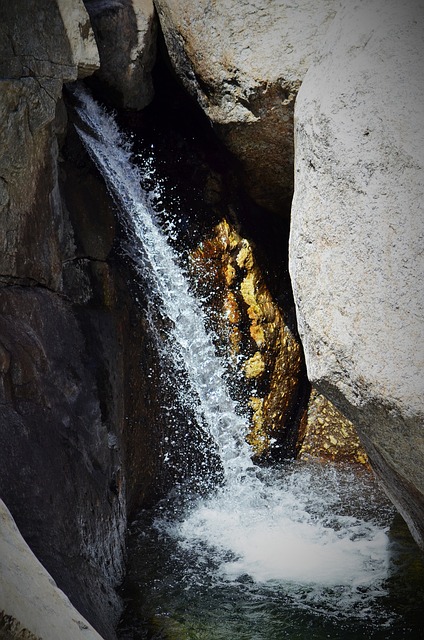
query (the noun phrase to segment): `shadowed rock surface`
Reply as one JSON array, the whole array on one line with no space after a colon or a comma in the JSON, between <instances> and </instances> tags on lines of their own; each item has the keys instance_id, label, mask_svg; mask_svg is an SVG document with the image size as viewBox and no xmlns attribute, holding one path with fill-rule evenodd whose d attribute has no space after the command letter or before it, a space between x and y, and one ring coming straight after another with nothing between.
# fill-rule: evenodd
<instances>
[{"instance_id":1,"label":"shadowed rock surface","mask_svg":"<svg viewBox=\"0 0 424 640\"><path fill-rule=\"evenodd\" d=\"M75 80L92 72L99 64L97 50L87 14L81 1L62 0L58 3L47 0L21 0L13 3L2 3L0 10L0 138L1 155L0 160L0 277L3 282L39 283L52 288L60 287L61 258L66 251L66 222L63 218L57 180L58 145L56 136L63 133L66 124L60 100L63 82Z\"/></svg>"},{"instance_id":2,"label":"shadowed rock surface","mask_svg":"<svg viewBox=\"0 0 424 640\"><path fill-rule=\"evenodd\" d=\"M111 637L119 605L114 589L123 577L124 537L126 522L125 496L121 453L119 449L120 434L115 432L118 421L105 419L101 409L106 400L95 379L99 363L93 359L93 348L88 349L70 305L51 292L37 288L8 287L0 290L1 317L0 321L1 347L1 419L0 443L2 462L0 469L0 491L26 540L62 589L69 594L75 606L89 617L105 637ZM114 343L113 328L103 323L101 341L109 333L110 345L103 344L112 360L111 347Z\"/></svg>"},{"instance_id":3,"label":"shadowed rock surface","mask_svg":"<svg viewBox=\"0 0 424 640\"><path fill-rule=\"evenodd\" d=\"M99 66L98 54L88 16L81 2L33 0L2 5L0 9L0 110L1 114L0 213L1 334L0 492L29 544L76 606L108 638L113 638L120 606L115 590L123 575L126 511L119 429L123 419L121 388L114 385L120 370L115 328L109 316L97 322L96 340L88 340L83 321L79 322L70 299L64 296L62 266L74 258L74 234L59 191L59 150L68 124L62 99L62 83L85 76ZM100 369L112 383L109 395L101 384Z\"/></svg>"},{"instance_id":4,"label":"shadowed rock surface","mask_svg":"<svg viewBox=\"0 0 424 640\"><path fill-rule=\"evenodd\" d=\"M100 68L93 77L99 81L108 100L121 107L132 109L141 109L151 102L154 95L151 74L156 56L157 19L152 0L85 0L85 5L90 16L95 35L100 57Z\"/></svg>"},{"instance_id":5,"label":"shadowed rock surface","mask_svg":"<svg viewBox=\"0 0 424 640\"><path fill-rule=\"evenodd\" d=\"M293 190L293 119L294 103L300 84L334 14L337 4L332 0L292 3L285 0L244 1L226 0L212 3L205 0L155 0L169 56L176 73L187 90L198 102L207 115L219 136L240 161L245 187L254 200L262 206L286 216Z\"/></svg>"}]
</instances>

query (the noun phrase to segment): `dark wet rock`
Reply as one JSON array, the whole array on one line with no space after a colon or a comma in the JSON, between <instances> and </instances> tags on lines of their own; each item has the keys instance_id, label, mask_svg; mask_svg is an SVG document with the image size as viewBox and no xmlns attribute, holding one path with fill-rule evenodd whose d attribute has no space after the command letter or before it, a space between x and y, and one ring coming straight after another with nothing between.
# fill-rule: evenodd
<instances>
[{"instance_id":1,"label":"dark wet rock","mask_svg":"<svg viewBox=\"0 0 424 640\"><path fill-rule=\"evenodd\" d=\"M94 318L92 334L97 334L97 343L89 345L69 304L51 292L38 288L8 287L0 290L1 317L0 322L1 350L1 413L0 445L2 460L0 467L0 493L13 515L23 536L61 588L70 596L73 603L105 637L112 637L120 606L114 591L122 577L126 519L124 481L116 417L105 409L105 391L99 383L103 374L94 356L100 348L104 348L103 361L112 363L114 354L109 347L115 342L112 328ZM108 329L111 343L106 344Z\"/></svg>"}]
</instances>

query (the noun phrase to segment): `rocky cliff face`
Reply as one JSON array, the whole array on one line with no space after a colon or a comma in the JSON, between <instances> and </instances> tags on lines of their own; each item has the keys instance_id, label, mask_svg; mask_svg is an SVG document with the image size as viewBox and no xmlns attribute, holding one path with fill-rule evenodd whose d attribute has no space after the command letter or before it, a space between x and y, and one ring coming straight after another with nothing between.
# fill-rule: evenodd
<instances>
[{"instance_id":1,"label":"rocky cliff face","mask_svg":"<svg viewBox=\"0 0 424 640\"><path fill-rule=\"evenodd\" d=\"M155 446L144 427L142 410L136 416L131 387L124 384L141 352L129 344L134 337L129 316L136 316L124 278L109 259L115 235L115 222L109 199L75 139L71 126L64 146L68 125L62 94L63 83L83 77L99 68L99 57L88 14L80 0L33 0L0 6L0 144L2 152L0 163L0 293L2 314L0 321L0 444L0 493L34 552L75 605L106 638L112 638L121 607L115 591L123 576L128 494L135 504L150 494L158 471L154 461L140 468L126 491L125 471L141 462L137 453L125 468L125 451L132 432L132 443L143 442L142 454L153 461L157 458L149 448ZM2 591L0 610L6 609Z\"/></svg>"},{"instance_id":2,"label":"rocky cliff face","mask_svg":"<svg viewBox=\"0 0 424 640\"><path fill-rule=\"evenodd\" d=\"M204 110L221 139L240 162L245 188L259 205L287 216L293 189L293 112L296 95L302 80L334 13L336 4L333 0L322 0L315 2L290 3L283 0L262 2L226 0L214 3L203 0L155 0L168 52L176 73L186 88Z\"/></svg>"},{"instance_id":3,"label":"rocky cliff face","mask_svg":"<svg viewBox=\"0 0 424 640\"><path fill-rule=\"evenodd\" d=\"M125 505L121 454L115 445L117 421L106 421L104 413L105 400L98 382L99 361L67 293L62 266L73 259L75 250L73 231L61 198L58 173L59 145L65 132L66 114L61 98L63 83L91 73L99 64L97 50L87 14L81 2L34 2L3 5L0 10L1 38L1 144L0 183L2 188L0 273L3 286L1 290L1 446L0 491L24 535L37 555L77 606L106 636L111 638L119 607L114 588L122 577L124 553ZM107 349L115 342L114 328L104 323L101 341ZM123 409L115 405L117 414Z\"/></svg>"},{"instance_id":4,"label":"rocky cliff face","mask_svg":"<svg viewBox=\"0 0 424 640\"><path fill-rule=\"evenodd\" d=\"M33 0L0 6L0 244L0 417L0 491L27 542L82 614L107 638L112 638L120 607L114 591L122 576L127 511L155 499L172 480L162 463L163 418L157 392L160 376L146 334L142 311L129 290L130 275L115 251L117 224L109 196L68 123L62 85L99 69L99 56L87 12L80 0ZM193 255L219 289L215 302L227 320L221 327L235 353L242 353L252 415L252 441L259 457L295 423L302 425L298 439L290 445L301 454L366 461L351 423L330 403L329 399L358 426L372 464L420 543L423 539L422 418L422 297L416 274L423 271L421 259L420 192L422 99L411 96L407 118L404 111L407 77L416 76L415 86L423 88L420 63L416 56L421 47L420 14L374 0L341 13L333 25L326 47L307 75L298 98L296 184L291 242L291 266L309 377L316 387L307 398L301 347L293 327L269 291L255 261L253 244L224 221ZM197 3L156 1L171 60L188 91L197 99L228 148L239 158L248 192L262 206L281 213L292 193L294 97L335 11L331 1L293 7L287 3ZM138 0L87 0L103 64L97 76L110 100L135 110L152 98L148 76L154 49L154 19L151 3ZM114 35L122 23L129 35L116 44ZM266 33L267 47L258 48L258 26ZM390 69L378 61L393 59ZM230 46L218 45L220 34Z\"/></svg>"},{"instance_id":5,"label":"rocky cliff face","mask_svg":"<svg viewBox=\"0 0 424 640\"><path fill-rule=\"evenodd\" d=\"M290 243L291 269L300 328L310 380L356 424L372 464L393 501L404 516L420 546L424 546L423 405L424 337L423 332L424 300L422 286L424 267L422 248L424 233L422 210L424 157L423 153L424 79L422 63L424 11L421 4L373 1L348 3L335 19L319 57L307 73L298 97L296 109L296 186L292 216L292 233Z\"/></svg>"}]
</instances>

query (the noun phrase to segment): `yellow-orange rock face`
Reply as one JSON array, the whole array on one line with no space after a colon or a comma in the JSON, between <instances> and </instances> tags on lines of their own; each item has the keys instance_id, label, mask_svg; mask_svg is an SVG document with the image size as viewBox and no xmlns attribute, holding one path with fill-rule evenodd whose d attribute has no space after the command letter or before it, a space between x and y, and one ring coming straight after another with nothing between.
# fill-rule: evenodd
<instances>
[{"instance_id":1,"label":"yellow-orange rock face","mask_svg":"<svg viewBox=\"0 0 424 640\"><path fill-rule=\"evenodd\" d=\"M310 456L339 461L357 462L361 464L367 464L368 459L359 439L353 424L339 412L332 403L314 389L312 389L307 409L303 415L299 435L299 458L305 458Z\"/></svg>"},{"instance_id":2,"label":"yellow-orange rock face","mask_svg":"<svg viewBox=\"0 0 424 640\"><path fill-rule=\"evenodd\" d=\"M298 339L286 324L283 312L274 300L266 284L254 255L254 249L247 239L242 237L224 218L214 229L213 233L199 245L192 255L192 267L198 284L199 292L207 301L207 305L212 311L212 327L223 343L228 345L227 353L242 384L250 412L250 427L248 439L257 457L268 455L272 443L284 443L288 436L292 438L292 453L303 457L312 456L317 458L358 462L364 464L367 460L353 426L327 399L313 389L308 402L302 391L308 384L304 371L303 352ZM300 423L297 437L291 432L298 422Z\"/></svg>"},{"instance_id":3,"label":"yellow-orange rock face","mask_svg":"<svg viewBox=\"0 0 424 640\"><path fill-rule=\"evenodd\" d=\"M301 346L285 323L283 314L271 296L255 259L251 245L224 220L215 227L213 236L202 243L193 255L193 263L197 277L208 291L209 301L216 312L214 329L222 336L228 339L234 361L240 362L241 370L250 392L249 404L252 414L251 427L248 439L258 456L265 453L274 439L281 439L292 411L300 382L303 364Z\"/></svg>"}]
</instances>

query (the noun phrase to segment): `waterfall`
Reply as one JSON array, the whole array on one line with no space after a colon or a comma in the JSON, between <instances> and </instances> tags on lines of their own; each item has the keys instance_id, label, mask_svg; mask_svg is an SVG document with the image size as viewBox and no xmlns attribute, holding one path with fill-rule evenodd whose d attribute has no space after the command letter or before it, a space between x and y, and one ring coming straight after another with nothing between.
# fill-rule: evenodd
<instances>
[{"instance_id":1,"label":"waterfall","mask_svg":"<svg viewBox=\"0 0 424 640\"><path fill-rule=\"evenodd\" d=\"M76 110L85 128L77 126L78 133L90 155L100 171L120 209L121 219L128 233L129 244L126 250L140 276L150 285L150 315L156 315L159 309L169 325L169 334L166 343L167 356L172 359L175 366L183 369L189 389L181 392L183 404L189 402L200 424L205 424L217 447L222 464L225 478L244 475L251 466L251 451L244 437L247 430L247 420L236 411L236 404L230 396L225 384L225 364L216 354L211 335L206 331L204 313L202 307L191 292L188 279L163 231L158 224L152 202L154 194L144 191L141 186L142 177L141 170L132 163L130 145L119 130L113 118L80 87L76 93L80 104Z\"/></svg>"},{"instance_id":2,"label":"waterfall","mask_svg":"<svg viewBox=\"0 0 424 640\"><path fill-rule=\"evenodd\" d=\"M319 465L293 465L276 470L260 469L252 465L250 448L246 443L247 419L240 414L225 385L225 362L216 355L212 336L207 332L203 307L192 292L186 275L154 209L154 193L141 188L143 171L152 171L148 165L144 169L134 166L130 146L111 116L86 93L79 88L77 110L81 122L77 127L78 133L117 203L128 238L126 253L149 290L150 300L149 315L153 323L159 309L168 333L163 348L167 358L172 358L176 369L183 372L186 386L181 391L181 402L187 403L213 440L222 462L225 482L215 492L190 504L188 511L177 516L171 507L167 512L161 507L154 522L162 544L165 539L175 541L180 551L172 551L173 558L189 553L179 584L186 590L192 588L186 582L189 576L196 588L207 576L208 584L238 584L246 577L260 585L283 585L298 607L330 611L339 615L367 616L375 599L385 595L384 583L389 574L390 559L387 529L393 514L372 483L357 473Z\"/></svg>"}]
</instances>

